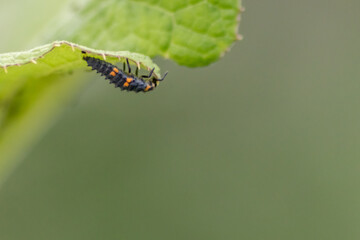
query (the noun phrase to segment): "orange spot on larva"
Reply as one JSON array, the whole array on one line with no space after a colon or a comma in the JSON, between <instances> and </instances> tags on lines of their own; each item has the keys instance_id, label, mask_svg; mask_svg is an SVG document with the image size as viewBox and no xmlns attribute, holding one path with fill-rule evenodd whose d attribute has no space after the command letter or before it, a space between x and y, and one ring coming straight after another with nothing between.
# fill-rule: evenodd
<instances>
[{"instance_id":1,"label":"orange spot on larva","mask_svg":"<svg viewBox=\"0 0 360 240\"><path fill-rule=\"evenodd\" d=\"M151 87L150 85L147 85L145 89L144 90L144 91L148 91Z\"/></svg>"},{"instance_id":2,"label":"orange spot on larva","mask_svg":"<svg viewBox=\"0 0 360 240\"><path fill-rule=\"evenodd\" d=\"M127 78L126 80L129 84L132 80L132 78Z\"/></svg>"},{"instance_id":3,"label":"orange spot on larva","mask_svg":"<svg viewBox=\"0 0 360 240\"><path fill-rule=\"evenodd\" d=\"M116 74L113 70L110 74L112 76L116 76Z\"/></svg>"},{"instance_id":4,"label":"orange spot on larva","mask_svg":"<svg viewBox=\"0 0 360 240\"><path fill-rule=\"evenodd\" d=\"M117 68L113 68L113 71L117 73L119 73L119 70Z\"/></svg>"},{"instance_id":5,"label":"orange spot on larva","mask_svg":"<svg viewBox=\"0 0 360 240\"><path fill-rule=\"evenodd\" d=\"M126 87L130 86L129 85L128 81L127 83L126 81L123 86Z\"/></svg>"}]
</instances>

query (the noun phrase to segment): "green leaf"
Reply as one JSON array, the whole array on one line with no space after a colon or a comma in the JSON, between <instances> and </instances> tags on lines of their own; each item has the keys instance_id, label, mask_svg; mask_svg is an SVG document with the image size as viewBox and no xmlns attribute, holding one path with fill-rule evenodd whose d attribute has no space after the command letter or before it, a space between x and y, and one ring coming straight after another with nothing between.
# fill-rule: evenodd
<instances>
[{"instance_id":1,"label":"green leaf","mask_svg":"<svg viewBox=\"0 0 360 240\"><path fill-rule=\"evenodd\" d=\"M140 66L141 68L150 69L155 67L156 76L160 77L158 66L148 57L143 55L126 51L115 52L96 50L65 41L58 41L28 51L0 54L0 183L3 178L15 164L13 160L25 154L27 147L34 142L34 137L39 136L39 132L43 132L49 124L59 113L62 108L68 103L81 87L88 82L82 75L87 67L86 63L82 58L82 51L86 51L87 55L101 58L105 57L107 62L123 62L127 57L131 64Z\"/></svg>"},{"instance_id":2,"label":"green leaf","mask_svg":"<svg viewBox=\"0 0 360 240\"><path fill-rule=\"evenodd\" d=\"M139 52L152 57L159 55L172 59L182 65L194 67L208 65L219 58L239 36L237 33L240 16L241 2L236 0L134 0L91 0L87 5L75 7L70 17L67 17L68 22L58 27L53 23L50 28L55 32L51 39L66 39L96 48L103 48L111 50L126 50ZM58 22L63 22L64 18L60 18Z\"/></svg>"}]
</instances>

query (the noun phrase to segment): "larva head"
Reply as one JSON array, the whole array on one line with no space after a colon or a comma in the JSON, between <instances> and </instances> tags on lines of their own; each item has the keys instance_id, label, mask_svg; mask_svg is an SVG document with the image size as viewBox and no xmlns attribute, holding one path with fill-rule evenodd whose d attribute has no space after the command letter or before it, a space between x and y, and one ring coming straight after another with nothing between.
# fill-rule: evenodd
<instances>
[{"instance_id":1,"label":"larva head","mask_svg":"<svg viewBox=\"0 0 360 240\"><path fill-rule=\"evenodd\" d=\"M167 72L166 72L163 77L164 78L159 79L155 78L152 79L152 81L156 87L158 84L158 82L163 81L167 75L169 73Z\"/></svg>"}]
</instances>

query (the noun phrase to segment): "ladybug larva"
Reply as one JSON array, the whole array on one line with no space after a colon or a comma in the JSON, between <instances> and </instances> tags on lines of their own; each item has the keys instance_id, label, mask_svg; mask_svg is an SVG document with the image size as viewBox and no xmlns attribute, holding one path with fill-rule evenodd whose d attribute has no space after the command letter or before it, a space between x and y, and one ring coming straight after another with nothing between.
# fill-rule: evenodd
<instances>
[{"instance_id":1,"label":"ladybug larva","mask_svg":"<svg viewBox=\"0 0 360 240\"><path fill-rule=\"evenodd\" d=\"M142 75L140 78L138 75L138 68L136 68L136 73L135 75L131 73L131 68L128 60L126 57L126 61L128 68L128 72L125 72L125 61L124 64L123 71L114 65L110 63L100 59L84 55L83 58L92 69L95 70L106 78L110 80L110 83L115 85L115 87L119 87L122 91L123 90L138 92L147 92L153 90L157 86L159 81L163 81L167 75L167 71L164 75L163 78L159 79L153 76L154 68L150 71L149 75ZM147 78L149 80L143 80Z\"/></svg>"}]
</instances>

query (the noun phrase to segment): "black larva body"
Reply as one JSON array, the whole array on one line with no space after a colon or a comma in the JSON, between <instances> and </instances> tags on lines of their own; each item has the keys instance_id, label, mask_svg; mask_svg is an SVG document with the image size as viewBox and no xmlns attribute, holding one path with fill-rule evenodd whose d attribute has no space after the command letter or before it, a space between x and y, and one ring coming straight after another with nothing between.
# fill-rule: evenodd
<instances>
[{"instance_id":1,"label":"black larva body","mask_svg":"<svg viewBox=\"0 0 360 240\"><path fill-rule=\"evenodd\" d=\"M86 56L82 57L92 69L95 70L106 78L110 80L110 83L115 85L115 87L119 87L122 91L123 90L138 92L147 92L152 90L156 87L158 78L151 81L146 82L141 78L135 76L130 73L126 73L118 68L112 64L103 60L97 58ZM131 72L130 66L128 64L129 68L129 72ZM150 78L152 75L147 76Z\"/></svg>"}]
</instances>

